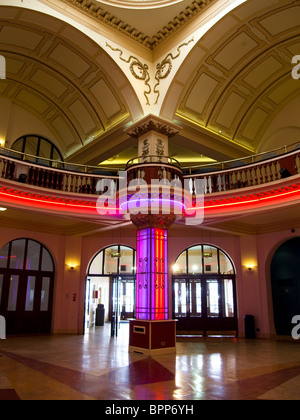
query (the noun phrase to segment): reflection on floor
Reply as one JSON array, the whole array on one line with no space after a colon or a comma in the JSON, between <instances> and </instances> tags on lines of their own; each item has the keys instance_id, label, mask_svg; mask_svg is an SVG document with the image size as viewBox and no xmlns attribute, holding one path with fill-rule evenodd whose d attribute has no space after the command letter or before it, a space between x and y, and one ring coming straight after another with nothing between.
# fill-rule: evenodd
<instances>
[{"instance_id":1,"label":"reflection on floor","mask_svg":"<svg viewBox=\"0 0 300 420\"><path fill-rule=\"evenodd\" d=\"M243 400L266 399L270 400L285 399L300 400L300 344L296 341L291 342L262 340L251 340L228 338L217 338L179 339L176 355L162 355L151 358L128 352L128 324L121 324L118 337L112 338L110 334L110 324L96 328L83 336L63 335L10 337L5 340L0 340L0 400L85 400L89 399L108 400Z\"/></svg>"}]
</instances>

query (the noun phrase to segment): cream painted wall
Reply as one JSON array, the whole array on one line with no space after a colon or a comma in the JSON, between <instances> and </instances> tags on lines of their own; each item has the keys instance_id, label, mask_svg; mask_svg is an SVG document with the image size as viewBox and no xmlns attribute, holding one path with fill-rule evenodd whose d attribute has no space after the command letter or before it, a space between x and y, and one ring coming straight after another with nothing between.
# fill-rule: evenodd
<instances>
[{"instance_id":1,"label":"cream painted wall","mask_svg":"<svg viewBox=\"0 0 300 420\"><path fill-rule=\"evenodd\" d=\"M282 110L275 115L271 122L265 131L260 142L260 146L257 151L257 153L268 151L278 148L284 147L286 145L291 145L300 142L300 130L299 117L300 97L298 96L284 106Z\"/></svg>"},{"instance_id":2,"label":"cream painted wall","mask_svg":"<svg viewBox=\"0 0 300 420\"><path fill-rule=\"evenodd\" d=\"M56 137L54 133L38 118L32 113L13 103L8 98L0 98L0 113L1 117L0 122L0 139L5 140L5 147L10 148L14 142L16 140L20 137L27 134L37 134L51 140L61 151L63 155L66 151L61 149L61 142Z\"/></svg>"}]
</instances>

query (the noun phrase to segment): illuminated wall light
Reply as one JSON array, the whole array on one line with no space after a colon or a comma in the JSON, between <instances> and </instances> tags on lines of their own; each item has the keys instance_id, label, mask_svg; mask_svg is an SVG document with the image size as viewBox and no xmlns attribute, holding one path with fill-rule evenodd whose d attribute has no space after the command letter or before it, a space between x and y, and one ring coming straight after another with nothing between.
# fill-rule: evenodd
<instances>
[{"instance_id":1,"label":"illuminated wall light","mask_svg":"<svg viewBox=\"0 0 300 420\"><path fill-rule=\"evenodd\" d=\"M255 270L256 265L253 263L247 263L245 266L248 271L250 271L250 272Z\"/></svg>"},{"instance_id":2,"label":"illuminated wall light","mask_svg":"<svg viewBox=\"0 0 300 420\"><path fill-rule=\"evenodd\" d=\"M0 211L3 212L7 210L8 209L4 207L0 207Z\"/></svg>"},{"instance_id":3,"label":"illuminated wall light","mask_svg":"<svg viewBox=\"0 0 300 420\"><path fill-rule=\"evenodd\" d=\"M71 272L75 272L77 270L78 266L74 263L67 263L66 266L67 266L69 271Z\"/></svg>"},{"instance_id":4,"label":"illuminated wall light","mask_svg":"<svg viewBox=\"0 0 300 420\"><path fill-rule=\"evenodd\" d=\"M5 140L2 138L0 138L0 145L2 148L5 144Z\"/></svg>"},{"instance_id":5,"label":"illuminated wall light","mask_svg":"<svg viewBox=\"0 0 300 420\"><path fill-rule=\"evenodd\" d=\"M173 272L177 272L179 269L179 268L178 264L174 264L172 268L173 270Z\"/></svg>"}]
</instances>

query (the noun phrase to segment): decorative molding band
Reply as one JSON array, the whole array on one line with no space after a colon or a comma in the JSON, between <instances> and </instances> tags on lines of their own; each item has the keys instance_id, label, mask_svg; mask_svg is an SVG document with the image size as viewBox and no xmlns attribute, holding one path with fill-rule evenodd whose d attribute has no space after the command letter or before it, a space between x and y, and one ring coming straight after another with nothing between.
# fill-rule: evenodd
<instances>
[{"instance_id":1,"label":"decorative molding band","mask_svg":"<svg viewBox=\"0 0 300 420\"><path fill-rule=\"evenodd\" d=\"M146 105L150 105L148 96L151 92L152 90L150 84L149 86L150 76L148 71L149 69L147 64L140 63L142 62L137 58L131 55L128 59L125 59L121 56L123 55L123 51L122 50L118 48L114 48L107 43L106 42L106 46L108 46L112 51L116 51L119 52L119 59L123 61L128 64L130 63L130 66L129 66L131 73L136 79L144 81L144 84L148 87L148 91L144 90L144 95L146 99Z\"/></svg>"},{"instance_id":2,"label":"decorative molding band","mask_svg":"<svg viewBox=\"0 0 300 420\"><path fill-rule=\"evenodd\" d=\"M119 59L128 64L130 63L129 70L130 68L131 73L136 79L144 81L144 82L148 89L144 91L144 95L146 99L146 105L150 105L148 96L152 91L151 87L149 83L150 81L149 68L147 64L143 64L138 58L132 55L127 59L123 58L123 51L118 48L114 48L106 42L106 46L110 48L113 51L119 52ZM157 64L156 67L155 79L157 82L155 85L153 90L156 95L156 99L154 105L156 105L158 101L160 94L159 90L156 90L160 83L160 80L167 78L171 72L172 68L172 60L176 59L180 56L182 47L186 46L195 40L192 38L186 42L181 44L177 49L177 53L174 57L172 53L168 53L166 57L162 61L162 62Z\"/></svg>"},{"instance_id":3,"label":"decorative molding band","mask_svg":"<svg viewBox=\"0 0 300 420\"><path fill-rule=\"evenodd\" d=\"M79 8L82 11L112 28L127 35L132 39L153 51L157 46L172 35L179 29L186 25L191 19L203 12L214 0L193 0L190 6L186 7L183 11L160 30L151 38L137 29L131 26L116 16L112 15L100 6L96 0L61 0L66 3L70 3L75 7Z\"/></svg>"},{"instance_id":4,"label":"decorative molding band","mask_svg":"<svg viewBox=\"0 0 300 420\"><path fill-rule=\"evenodd\" d=\"M187 46L189 43L194 41L194 37L188 41L182 44L177 48L177 55L173 56L172 52L168 54L167 55L162 61L162 62L157 64L156 67L156 71L155 78L157 82L154 87L154 93L156 93L156 99L155 104L157 104L160 94L160 93L157 89L160 83L161 78L162 79L166 79L170 73L172 69L172 61L170 60L174 60L179 57L181 53L180 49L184 46Z\"/></svg>"}]
</instances>

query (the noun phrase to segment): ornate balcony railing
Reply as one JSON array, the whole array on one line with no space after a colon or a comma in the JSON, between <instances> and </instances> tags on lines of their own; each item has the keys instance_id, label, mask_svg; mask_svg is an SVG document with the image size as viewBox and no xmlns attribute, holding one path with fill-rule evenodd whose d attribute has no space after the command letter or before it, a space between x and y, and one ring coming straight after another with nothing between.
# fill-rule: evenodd
<instances>
[{"instance_id":1,"label":"ornate balcony railing","mask_svg":"<svg viewBox=\"0 0 300 420\"><path fill-rule=\"evenodd\" d=\"M49 166L49 160L27 155L29 161L18 159L19 153L6 149L0 148L0 178L14 181L36 187L50 189L62 192L81 194L98 194L98 181L105 179L110 179L114 180L117 187L119 178L116 173L100 169L96 167L89 167L82 165L75 165L64 162L59 162L51 161L52 166ZM85 169L85 172L80 172L79 168Z\"/></svg>"},{"instance_id":2,"label":"ornate balcony railing","mask_svg":"<svg viewBox=\"0 0 300 420\"><path fill-rule=\"evenodd\" d=\"M300 150L294 146L294 150L275 157L271 154L263 154L264 160L252 162L244 165L239 161L234 161L218 163L222 169L218 169L214 166L196 168L183 175L179 163L174 158L160 157L161 161L154 160L157 156L145 163L136 158L129 161L126 168L128 182L134 179L142 179L150 185L152 179L165 179L169 181L176 179L189 179L191 193L198 193L195 189L197 179L203 179L205 183L205 194L228 191L270 183L291 176L300 174ZM110 179L114 181L117 191L119 186L118 170L106 170L101 168L82 165L75 165L65 162L50 161L46 159L23 154L0 147L0 178L25 184L36 187L50 189L62 192L77 194L100 194L97 188L98 181ZM253 159L257 159L258 154ZM234 164L239 164L235 168Z\"/></svg>"},{"instance_id":3,"label":"ornate balcony railing","mask_svg":"<svg viewBox=\"0 0 300 420\"><path fill-rule=\"evenodd\" d=\"M300 150L293 150L295 151L283 155L271 158L258 162L220 170L216 170L215 168L203 168L195 174L187 174L183 177L190 179L190 189L192 193L196 193L196 184L195 180L200 179L204 179L205 189L204 193L207 194L225 191L234 190L241 188L252 187L276 181L291 176L300 174Z\"/></svg>"}]
</instances>

